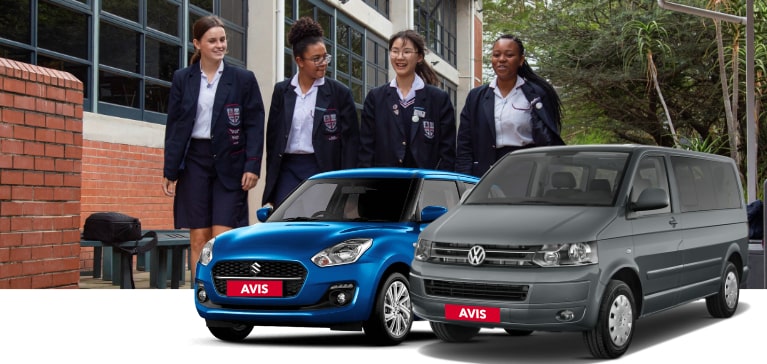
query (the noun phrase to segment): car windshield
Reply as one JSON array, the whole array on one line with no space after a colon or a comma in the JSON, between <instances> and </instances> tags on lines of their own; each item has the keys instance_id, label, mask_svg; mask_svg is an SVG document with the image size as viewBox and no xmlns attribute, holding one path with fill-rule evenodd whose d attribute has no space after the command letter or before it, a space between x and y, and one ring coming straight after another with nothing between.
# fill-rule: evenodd
<instances>
[{"instance_id":1,"label":"car windshield","mask_svg":"<svg viewBox=\"0 0 767 364\"><path fill-rule=\"evenodd\" d=\"M282 221L354 221L397 222L403 220L403 215L409 212L407 208L410 204L410 193L417 180L396 178L383 179L379 178L361 178L359 179L330 179L308 180L286 199L268 220L269 222Z\"/></svg>"},{"instance_id":2,"label":"car windshield","mask_svg":"<svg viewBox=\"0 0 767 364\"><path fill-rule=\"evenodd\" d=\"M544 205L575 205L608 206L615 204L617 190L621 183L630 153L620 152L578 151L552 151L547 152L512 154L500 160L480 181L465 200L465 204Z\"/></svg>"}]
</instances>

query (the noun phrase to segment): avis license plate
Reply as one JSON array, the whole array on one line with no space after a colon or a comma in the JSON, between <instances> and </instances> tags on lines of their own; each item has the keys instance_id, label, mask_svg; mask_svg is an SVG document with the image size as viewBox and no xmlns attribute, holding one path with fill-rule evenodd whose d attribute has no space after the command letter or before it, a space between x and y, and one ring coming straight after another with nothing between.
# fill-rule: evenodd
<instances>
[{"instance_id":1,"label":"avis license plate","mask_svg":"<svg viewBox=\"0 0 767 364\"><path fill-rule=\"evenodd\" d=\"M283 297L283 282L281 281L263 280L229 280L227 283L227 296L234 297Z\"/></svg>"},{"instance_id":2,"label":"avis license plate","mask_svg":"<svg viewBox=\"0 0 767 364\"><path fill-rule=\"evenodd\" d=\"M500 322L500 308L494 307L470 306L447 304L445 306L445 318L449 320L484 322L491 322L495 323Z\"/></svg>"}]
</instances>

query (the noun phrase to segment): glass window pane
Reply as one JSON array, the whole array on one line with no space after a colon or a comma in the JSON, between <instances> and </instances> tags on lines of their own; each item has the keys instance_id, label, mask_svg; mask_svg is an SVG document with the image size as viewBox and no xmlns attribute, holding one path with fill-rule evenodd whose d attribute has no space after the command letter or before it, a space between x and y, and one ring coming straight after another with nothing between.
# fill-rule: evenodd
<instances>
[{"instance_id":1,"label":"glass window pane","mask_svg":"<svg viewBox=\"0 0 767 364\"><path fill-rule=\"evenodd\" d=\"M283 2L285 2L285 17L288 18L293 19L294 15L294 13L293 0L288 0Z\"/></svg>"},{"instance_id":2,"label":"glass window pane","mask_svg":"<svg viewBox=\"0 0 767 364\"><path fill-rule=\"evenodd\" d=\"M314 18L314 10L315 6L310 3L306 0L300 0L298 6L299 14L297 19L301 17L306 16L313 18Z\"/></svg>"},{"instance_id":3,"label":"glass window pane","mask_svg":"<svg viewBox=\"0 0 767 364\"><path fill-rule=\"evenodd\" d=\"M147 83L145 89L145 110L163 113L167 113L167 104L169 97L170 91L170 87L155 84L151 84Z\"/></svg>"},{"instance_id":4,"label":"glass window pane","mask_svg":"<svg viewBox=\"0 0 767 364\"><path fill-rule=\"evenodd\" d=\"M99 92L98 101L137 108L139 105L139 100L140 80L136 78L119 75L105 71L99 71Z\"/></svg>"},{"instance_id":5,"label":"glass window pane","mask_svg":"<svg viewBox=\"0 0 767 364\"><path fill-rule=\"evenodd\" d=\"M188 38L190 43L194 39L193 34L193 26L196 21L201 18L202 18L202 15L199 15L195 13L189 12L188 17L189 18L188 23L189 28L188 29ZM193 46L192 49L193 51Z\"/></svg>"},{"instance_id":6,"label":"glass window pane","mask_svg":"<svg viewBox=\"0 0 767 364\"><path fill-rule=\"evenodd\" d=\"M352 61L352 70L351 75L355 78L361 80L362 80L363 76L364 61L361 59L353 58Z\"/></svg>"},{"instance_id":7,"label":"glass window pane","mask_svg":"<svg viewBox=\"0 0 767 364\"><path fill-rule=\"evenodd\" d=\"M0 4L0 24L4 24L0 28L0 38L4 38L28 44L30 43L31 22L30 15L30 4L29 0L3 0Z\"/></svg>"},{"instance_id":8,"label":"glass window pane","mask_svg":"<svg viewBox=\"0 0 767 364\"><path fill-rule=\"evenodd\" d=\"M332 28L332 16L324 12L320 11L319 10L317 18L317 22L322 26L325 38L333 39Z\"/></svg>"},{"instance_id":9,"label":"glass window pane","mask_svg":"<svg viewBox=\"0 0 767 364\"><path fill-rule=\"evenodd\" d=\"M213 12L213 0L190 0L189 3L209 12Z\"/></svg>"},{"instance_id":10,"label":"glass window pane","mask_svg":"<svg viewBox=\"0 0 767 364\"><path fill-rule=\"evenodd\" d=\"M76 12L56 5L41 1L38 6L38 47L47 49L61 53L84 59L88 59L89 41L88 21L89 17L85 14Z\"/></svg>"},{"instance_id":11,"label":"glass window pane","mask_svg":"<svg viewBox=\"0 0 767 364\"><path fill-rule=\"evenodd\" d=\"M292 76L293 70L292 68L293 66L292 54L287 52L286 52L284 56L283 77L288 78ZM282 80L278 80L278 82L280 81Z\"/></svg>"},{"instance_id":12,"label":"glass window pane","mask_svg":"<svg viewBox=\"0 0 767 364\"><path fill-rule=\"evenodd\" d=\"M242 0L220 0L221 14L222 18L230 21L239 26L243 26L244 22L243 17L244 19L244 4Z\"/></svg>"},{"instance_id":13,"label":"glass window pane","mask_svg":"<svg viewBox=\"0 0 767 364\"><path fill-rule=\"evenodd\" d=\"M344 47L349 48L349 26L345 24L340 24L337 28L337 44Z\"/></svg>"},{"instance_id":14,"label":"glass window pane","mask_svg":"<svg viewBox=\"0 0 767 364\"><path fill-rule=\"evenodd\" d=\"M145 72L146 76L152 77L168 81L172 81L172 76L174 71L180 68L179 56L181 48L180 46L168 44L151 38L146 38L145 63Z\"/></svg>"},{"instance_id":15,"label":"glass window pane","mask_svg":"<svg viewBox=\"0 0 767 364\"><path fill-rule=\"evenodd\" d=\"M26 63L31 63L31 56L32 52L30 51L15 47L0 44L0 58L4 58L18 61Z\"/></svg>"},{"instance_id":16,"label":"glass window pane","mask_svg":"<svg viewBox=\"0 0 767 364\"><path fill-rule=\"evenodd\" d=\"M364 100L364 93L362 85L357 83L353 83L351 89L353 96L353 98L356 103L358 103L362 104Z\"/></svg>"},{"instance_id":17,"label":"glass window pane","mask_svg":"<svg viewBox=\"0 0 767 364\"><path fill-rule=\"evenodd\" d=\"M138 0L102 0L102 10L121 17L130 20L138 22Z\"/></svg>"},{"instance_id":18,"label":"glass window pane","mask_svg":"<svg viewBox=\"0 0 767 364\"><path fill-rule=\"evenodd\" d=\"M179 36L179 24L178 20L179 16L179 5L171 3L166 0L147 0L147 26L152 28L174 36Z\"/></svg>"},{"instance_id":19,"label":"glass window pane","mask_svg":"<svg viewBox=\"0 0 767 364\"><path fill-rule=\"evenodd\" d=\"M138 53L140 42L140 35L134 31L118 27L102 21L100 26L99 55L99 63L133 72L139 72L139 66Z\"/></svg>"},{"instance_id":20,"label":"glass window pane","mask_svg":"<svg viewBox=\"0 0 767 364\"><path fill-rule=\"evenodd\" d=\"M339 72L342 72L347 74L350 72L349 67L349 55L345 52L343 52L339 51L337 56L337 68Z\"/></svg>"},{"instance_id":21,"label":"glass window pane","mask_svg":"<svg viewBox=\"0 0 767 364\"><path fill-rule=\"evenodd\" d=\"M44 67L54 69L71 73L75 77L83 83L83 94L84 98L90 98L90 93L89 82L90 66L85 64L75 63L55 58L42 55L38 55L37 65Z\"/></svg>"},{"instance_id":22,"label":"glass window pane","mask_svg":"<svg viewBox=\"0 0 767 364\"><path fill-rule=\"evenodd\" d=\"M351 49L354 53L354 54L362 56L363 54L363 37L361 33L353 29L351 31Z\"/></svg>"},{"instance_id":23,"label":"glass window pane","mask_svg":"<svg viewBox=\"0 0 767 364\"><path fill-rule=\"evenodd\" d=\"M244 37L241 32L230 30L232 29L226 29L227 39L227 46L228 56L241 61L244 61L243 53L244 43Z\"/></svg>"}]
</instances>

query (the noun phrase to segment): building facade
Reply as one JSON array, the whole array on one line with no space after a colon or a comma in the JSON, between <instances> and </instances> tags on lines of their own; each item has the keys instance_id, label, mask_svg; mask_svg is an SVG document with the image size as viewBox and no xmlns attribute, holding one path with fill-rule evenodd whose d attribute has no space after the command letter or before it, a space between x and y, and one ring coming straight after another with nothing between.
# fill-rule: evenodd
<instances>
[{"instance_id":1,"label":"building facade","mask_svg":"<svg viewBox=\"0 0 767 364\"><path fill-rule=\"evenodd\" d=\"M95 0L3 0L0 4L0 57L70 73L83 83L81 222L94 211L117 211L139 217L146 229L172 229L172 201L161 192L164 127L170 83L175 70L186 66L192 52L191 25L200 17L211 14L219 15L226 23L229 51L226 61L252 70L256 74L266 106L270 104L272 86L295 72L293 56L285 38L290 26L301 16L311 16L323 26L329 53L334 56L327 75L351 87L356 107L360 109L369 90L390 80L395 74L390 70L387 48L389 35L403 29L415 29L426 37L429 52L427 59L442 78L442 87L449 93L458 113L469 90L481 83L481 0ZM260 200L264 184L259 183L250 194L251 216ZM83 251L82 269L88 270L88 252Z\"/></svg>"}]
</instances>

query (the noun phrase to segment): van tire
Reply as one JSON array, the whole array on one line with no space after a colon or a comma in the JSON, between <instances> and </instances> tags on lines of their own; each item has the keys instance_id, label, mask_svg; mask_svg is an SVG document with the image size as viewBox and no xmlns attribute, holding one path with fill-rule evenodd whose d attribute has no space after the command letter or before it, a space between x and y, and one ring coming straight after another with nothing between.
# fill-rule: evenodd
<instances>
[{"instance_id":1,"label":"van tire","mask_svg":"<svg viewBox=\"0 0 767 364\"><path fill-rule=\"evenodd\" d=\"M636 311L633 293L627 284L618 280L611 280L605 290L599 307L597 323L591 330L583 332L583 338L591 354L597 358L617 358L624 354L630 345L634 331L634 324L636 320ZM621 335L615 335L616 331Z\"/></svg>"},{"instance_id":2,"label":"van tire","mask_svg":"<svg viewBox=\"0 0 767 364\"><path fill-rule=\"evenodd\" d=\"M254 326L248 325L243 324L232 327L207 327L213 336L223 341L230 342L238 342L244 340L251 332Z\"/></svg>"},{"instance_id":3,"label":"van tire","mask_svg":"<svg viewBox=\"0 0 767 364\"><path fill-rule=\"evenodd\" d=\"M717 294L706 297L706 306L710 315L717 318L727 318L732 316L737 309L739 298L739 278L737 270L732 262L728 262L723 275L721 285Z\"/></svg>"},{"instance_id":4,"label":"van tire","mask_svg":"<svg viewBox=\"0 0 767 364\"><path fill-rule=\"evenodd\" d=\"M395 345L401 343L408 335L411 329L413 321L413 315L408 280L403 274L395 272L388 276L376 296L375 306L369 319L363 323L363 328L366 336L372 340L374 345Z\"/></svg>"},{"instance_id":5,"label":"van tire","mask_svg":"<svg viewBox=\"0 0 767 364\"><path fill-rule=\"evenodd\" d=\"M433 331L440 340L447 342L466 342L472 339L479 332L480 328L476 327L471 327L430 321L430 325Z\"/></svg>"},{"instance_id":6,"label":"van tire","mask_svg":"<svg viewBox=\"0 0 767 364\"><path fill-rule=\"evenodd\" d=\"M504 329L508 335L513 336L527 336L533 333L533 330L526 330L508 329Z\"/></svg>"}]
</instances>

